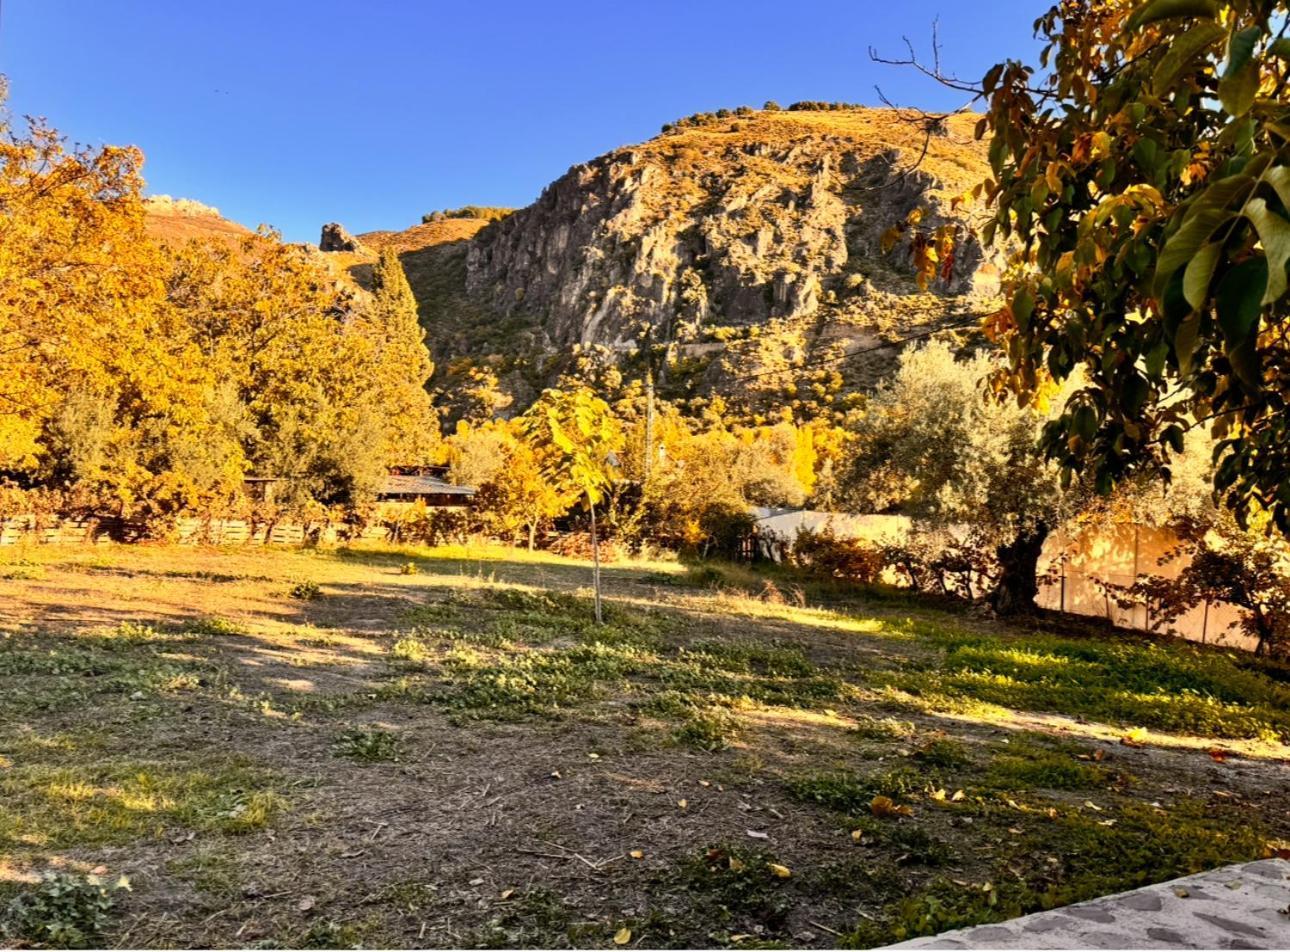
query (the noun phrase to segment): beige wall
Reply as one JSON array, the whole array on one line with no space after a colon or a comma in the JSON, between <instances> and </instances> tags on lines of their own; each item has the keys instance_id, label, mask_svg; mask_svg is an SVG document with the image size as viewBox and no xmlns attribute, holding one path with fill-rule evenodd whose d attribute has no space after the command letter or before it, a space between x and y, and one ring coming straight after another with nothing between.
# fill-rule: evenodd
<instances>
[{"instance_id":1,"label":"beige wall","mask_svg":"<svg viewBox=\"0 0 1290 952\"><path fill-rule=\"evenodd\" d=\"M1158 575L1168 578L1176 577L1189 560L1185 556L1171 563L1160 564L1160 560L1176 545L1176 537L1164 530L1131 525L1122 525L1111 529L1088 532L1075 539L1060 534L1050 538L1040 562L1041 583L1038 604L1044 608L1106 618L1117 625L1151 631L1154 622L1145 606L1121 608L1098 583L1104 581L1119 585L1131 585L1139 576ZM1239 610L1225 603L1213 603L1195 609L1178 619L1171 628L1188 639L1252 650L1256 642L1238 630ZM1064 565L1053 566L1063 553L1067 555ZM1051 569L1056 577L1047 575Z\"/></svg>"}]
</instances>

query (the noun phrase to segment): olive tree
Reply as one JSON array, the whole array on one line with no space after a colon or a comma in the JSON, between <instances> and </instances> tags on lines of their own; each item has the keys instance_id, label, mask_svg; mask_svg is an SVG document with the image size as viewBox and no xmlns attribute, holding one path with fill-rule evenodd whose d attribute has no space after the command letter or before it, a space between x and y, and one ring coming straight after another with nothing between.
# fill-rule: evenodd
<instances>
[{"instance_id":1,"label":"olive tree","mask_svg":"<svg viewBox=\"0 0 1290 952\"><path fill-rule=\"evenodd\" d=\"M921 531L933 531L973 550L965 559L974 566L966 574L991 580L990 603L1001 615L1030 610L1037 592L1036 566L1049 533L1063 520L1070 496L1060 487L1057 468L1045 460L1035 444L1044 419L1035 407L994 400L982 385L995 364L987 355L958 359L946 344L930 343L903 351L895 373L878 388L857 424L857 452L850 475L850 503L859 510L908 513Z\"/></svg>"}]
</instances>

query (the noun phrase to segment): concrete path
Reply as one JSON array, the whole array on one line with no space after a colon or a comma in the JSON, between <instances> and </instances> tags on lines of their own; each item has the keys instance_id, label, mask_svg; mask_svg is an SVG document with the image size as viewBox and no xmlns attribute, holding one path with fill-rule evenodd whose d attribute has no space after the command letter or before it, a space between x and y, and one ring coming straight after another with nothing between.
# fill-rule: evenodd
<instances>
[{"instance_id":1,"label":"concrete path","mask_svg":"<svg viewBox=\"0 0 1290 952\"><path fill-rule=\"evenodd\" d=\"M1148 887L995 924L978 926L912 940L888 948L895 949L1016 949L1290 949L1290 861L1276 859L1234 865Z\"/></svg>"}]
</instances>

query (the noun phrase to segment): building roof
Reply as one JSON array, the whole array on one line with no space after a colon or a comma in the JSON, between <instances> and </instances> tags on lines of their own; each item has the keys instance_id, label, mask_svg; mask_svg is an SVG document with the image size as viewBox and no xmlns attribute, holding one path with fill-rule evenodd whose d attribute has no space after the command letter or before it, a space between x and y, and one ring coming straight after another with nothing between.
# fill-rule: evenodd
<instances>
[{"instance_id":1,"label":"building roof","mask_svg":"<svg viewBox=\"0 0 1290 952\"><path fill-rule=\"evenodd\" d=\"M473 487L454 485L434 476L422 475L404 475L394 474L386 477L379 494L383 496L427 495L448 495L473 496L476 491Z\"/></svg>"}]
</instances>

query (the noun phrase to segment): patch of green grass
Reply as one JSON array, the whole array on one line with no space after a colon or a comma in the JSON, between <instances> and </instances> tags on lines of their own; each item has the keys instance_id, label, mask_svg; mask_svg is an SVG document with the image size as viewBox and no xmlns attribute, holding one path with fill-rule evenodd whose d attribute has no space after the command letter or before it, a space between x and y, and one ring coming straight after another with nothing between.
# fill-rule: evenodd
<instances>
[{"instance_id":1,"label":"patch of green grass","mask_svg":"<svg viewBox=\"0 0 1290 952\"><path fill-rule=\"evenodd\" d=\"M591 644L563 650L532 650L491 659L470 651L460 651L443 659L450 678L451 690L435 699L454 710L469 715L511 720L531 715L554 716L599 697L608 684L621 683L627 674L641 669L649 660L648 655L634 648Z\"/></svg>"},{"instance_id":2,"label":"patch of green grass","mask_svg":"<svg viewBox=\"0 0 1290 952\"><path fill-rule=\"evenodd\" d=\"M246 628L228 619L212 616L189 621L184 624L181 630L186 634L202 636L241 636L247 634Z\"/></svg>"},{"instance_id":3,"label":"patch of green grass","mask_svg":"<svg viewBox=\"0 0 1290 952\"><path fill-rule=\"evenodd\" d=\"M391 732L373 728L354 728L342 734L337 740L335 747L338 754L353 760L366 763L389 762L398 760L401 744L399 737Z\"/></svg>"},{"instance_id":4,"label":"patch of green grass","mask_svg":"<svg viewBox=\"0 0 1290 952\"><path fill-rule=\"evenodd\" d=\"M737 719L727 711L717 706L699 709L692 709L685 715L681 724L673 733L673 739L681 744L709 752L714 752L725 749L737 738L739 732Z\"/></svg>"},{"instance_id":5,"label":"patch of green grass","mask_svg":"<svg viewBox=\"0 0 1290 952\"><path fill-rule=\"evenodd\" d=\"M1290 739L1290 688L1234 654L1182 642L1163 642L1127 636L1078 638L1036 633L1019 636L994 636L963 632L943 625L924 623L913 626L919 635L941 649L938 656L910 662L883 677L888 685L906 693L928 710L970 713L978 705L1057 713L1116 724L1226 738Z\"/></svg>"},{"instance_id":6,"label":"patch of green grass","mask_svg":"<svg viewBox=\"0 0 1290 952\"><path fill-rule=\"evenodd\" d=\"M880 837L883 846L895 853L894 861L901 865L919 865L933 867L943 866L954 860L957 854L953 847L943 839L928 831L921 825L902 823L884 825Z\"/></svg>"},{"instance_id":7,"label":"patch of green grass","mask_svg":"<svg viewBox=\"0 0 1290 952\"><path fill-rule=\"evenodd\" d=\"M964 744L943 736L936 736L918 744L912 754L912 758L920 763L935 767L948 768L964 767L971 762Z\"/></svg>"},{"instance_id":8,"label":"patch of green grass","mask_svg":"<svg viewBox=\"0 0 1290 952\"><path fill-rule=\"evenodd\" d=\"M1096 763L1079 761L1074 753L1052 749L1019 739L1010 744L1007 749L995 754L985 775L985 784L1003 790L1024 790L1039 789L1064 790L1103 789L1117 778L1114 772Z\"/></svg>"},{"instance_id":9,"label":"patch of green grass","mask_svg":"<svg viewBox=\"0 0 1290 952\"><path fill-rule=\"evenodd\" d=\"M927 773L907 767L900 767L870 775L863 775L850 771L828 771L808 773L788 778L787 785L789 792L798 800L818 804L841 813L857 816L868 815L873 798L880 796L898 799L939 785L939 777L933 773Z\"/></svg>"},{"instance_id":10,"label":"patch of green grass","mask_svg":"<svg viewBox=\"0 0 1290 952\"><path fill-rule=\"evenodd\" d=\"M852 730L859 737L870 740L902 740L912 737L916 731L914 724L908 721L902 721L892 718L877 718L867 715L862 715L857 718Z\"/></svg>"},{"instance_id":11,"label":"patch of green grass","mask_svg":"<svg viewBox=\"0 0 1290 952\"><path fill-rule=\"evenodd\" d=\"M123 759L87 765L50 766L18 763L0 773L0 848L40 848L54 849L121 844L179 827L215 832L240 833L263 828L285 807L286 801L273 790L271 778L263 772L235 761L201 767Z\"/></svg>"},{"instance_id":12,"label":"patch of green grass","mask_svg":"<svg viewBox=\"0 0 1290 952\"><path fill-rule=\"evenodd\" d=\"M798 900L790 878L786 879L776 875L772 868L780 862L768 852L721 844L711 847L684 863L668 877L670 885L684 894L690 906L688 915L715 939L732 934L754 934L769 939L781 937L785 933L789 914Z\"/></svg>"},{"instance_id":13,"label":"patch of green grass","mask_svg":"<svg viewBox=\"0 0 1290 952\"><path fill-rule=\"evenodd\" d=\"M1267 833L1243 811L1185 799L1166 809L1138 803L1125 805L1110 822L1100 814L1069 813L1020 840L1012 853L999 856L989 881L969 884L941 878L888 905L876 919L863 921L843 942L849 947L866 948L982 923L997 921L1131 889L1261 856Z\"/></svg>"}]
</instances>

